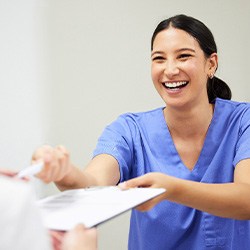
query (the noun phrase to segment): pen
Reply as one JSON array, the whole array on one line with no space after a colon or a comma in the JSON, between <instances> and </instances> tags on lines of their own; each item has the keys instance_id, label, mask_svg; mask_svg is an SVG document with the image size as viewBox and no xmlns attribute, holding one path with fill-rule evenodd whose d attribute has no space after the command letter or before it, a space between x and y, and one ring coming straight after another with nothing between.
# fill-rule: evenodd
<instances>
[{"instance_id":1,"label":"pen","mask_svg":"<svg viewBox=\"0 0 250 250\"><path fill-rule=\"evenodd\" d=\"M40 163L33 164L19 171L19 173L17 175L18 178L29 177L33 176L42 170L44 164L42 163L44 162L38 162Z\"/></svg>"}]
</instances>

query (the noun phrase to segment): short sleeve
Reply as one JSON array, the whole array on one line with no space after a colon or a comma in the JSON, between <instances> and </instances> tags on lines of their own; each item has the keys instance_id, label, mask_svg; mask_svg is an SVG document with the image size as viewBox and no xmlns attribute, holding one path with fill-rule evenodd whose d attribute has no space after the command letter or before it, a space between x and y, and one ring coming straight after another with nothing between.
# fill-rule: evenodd
<instances>
[{"instance_id":1,"label":"short sleeve","mask_svg":"<svg viewBox=\"0 0 250 250\"><path fill-rule=\"evenodd\" d=\"M236 152L233 164L235 167L238 163L238 162L244 159L250 158L250 108L247 108L241 118L240 126L239 135L238 141L236 145Z\"/></svg>"},{"instance_id":2,"label":"short sleeve","mask_svg":"<svg viewBox=\"0 0 250 250\"><path fill-rule=\"evenodd\" d=\"M121 178L120 179L121 182L128 179L130 170L132 165L133 153L133 141L132 136L131 127L128 120L126 119L126 115L122 115L117 118L118 119L106 127L101 135L98 140L97 145L93 153L93 157L100 154L108 154L112 156L117 160L119 165Z\"/></svg>"}]
</instances>

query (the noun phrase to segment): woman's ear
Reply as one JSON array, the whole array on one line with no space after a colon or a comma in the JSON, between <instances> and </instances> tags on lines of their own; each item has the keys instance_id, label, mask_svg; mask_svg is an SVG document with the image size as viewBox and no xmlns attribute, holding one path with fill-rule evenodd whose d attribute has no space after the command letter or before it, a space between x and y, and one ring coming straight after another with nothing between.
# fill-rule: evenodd
<instances>
[{"instance_id":1,"label":"woman's ear","mask_svg":"<svg viewBox=\"0 0 250 250\"><path fill-rule=\"evenodd\" d=\"M209 78L213 78L214 75L217 69L218 65L218 57L217 53L212 53L208 59L209 65L208 74Z\"/></svg>"}]
</instances>

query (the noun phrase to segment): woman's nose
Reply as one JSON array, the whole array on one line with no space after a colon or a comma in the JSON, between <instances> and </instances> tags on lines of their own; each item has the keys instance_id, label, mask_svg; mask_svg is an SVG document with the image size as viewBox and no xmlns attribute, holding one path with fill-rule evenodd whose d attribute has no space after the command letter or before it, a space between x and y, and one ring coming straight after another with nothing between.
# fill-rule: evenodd
<instances>
[{"instance_id":1,"label":"woman's nose","mask_svg":"<svg viewBox=\"0 0 250 250\"><path fill-rule=\"evenodd\" d=\"M168 61L165 64L164 73L168 78L172 78L174 76L179 74L179 69L177 64L175 63L177 62L170 61L172 62Z\"/></svg>"}]
</instances>

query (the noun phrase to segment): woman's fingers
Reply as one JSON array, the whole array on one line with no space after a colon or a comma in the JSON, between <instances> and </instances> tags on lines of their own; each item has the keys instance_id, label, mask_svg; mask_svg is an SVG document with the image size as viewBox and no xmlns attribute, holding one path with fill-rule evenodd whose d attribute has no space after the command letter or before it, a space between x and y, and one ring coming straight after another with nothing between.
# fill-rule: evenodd
<instances>
[{"instance_id":1,"label":"woman's fingers","mask_svg":"<svg viewBox=\"0 0 250 250\"><path fill-rule=\"evenodd\" d=\"M154 173L152 172L139 177L135 178L132 179L119 184L120 188L125 190L131 188L141 187L146 188L165 188L165 184L167 180L167 176L161 173ZM148 201L147 201L140 205L136 207L136 209L143 212L151 209L165 198L165 193L164 193Z\"/></svg>"},{"instance_id":2,"label":"woman's fingers","mask_svg":"<svg viewBox=\"0 0 250 250\"><path fill-rule=\"evenodd\" d=\"M55 149L57 152L57 159L58 163L60 166L60 168L55 170L55 181L58 181L64 177L64 175L68 173L70 169L70 162L69 153L65 147L61 145L60 145L55 148Z\"/></svg>"},{"instance_id":3,"label":"woman's fingers","mask_svg":"<svg viewBox=\"0 0 250 250\"><path fill-rule=\"evenodd\" d=\"M148 201L147 201L136 207L136 209L142 212L144 212L152 209L152 208L163 200L164 200L164 196L162 195L160 195L156 197Z\"/></svg>"},{"instance_id":4,"label":"woman's fingers","mask_svg":"<svg viewBox=\"0 0 250 250\"><path fill-rule=\"evenodd\" d=\"M150 175L151 174L147 174L136 178L131 179L127 181L120 183L119 186L121 189L125 189L139 187L151 187L153 184L152 179Z\"/></svg>"},{"instance_id":5,"label":"woman's fingers","mask_svg":"<svg viewBox=\"0 0 250 250\"><path fill-rule=\"evenodd\" d=\"M48 145L44 145L36 150L33 155L32 158L32 163L41 162L41 160L44 164L42 169L36 176L42 180L46 183L48 183L54 181L59 181L69 172L70 168L70 159L69 154L65 147L60 145L54 148Z\"/></svg>"},{"instance_id":6,"label":"woman's fingers","mask_svg":"<svg viewBox=\"0 0 250 250\"><path fill-rule=\"evenodd\" d=\"M53 151L53 147L49 145L44 145L40 147L36 150L35 151L32 156L32 162L42 161L45 162L46 160L46 156L49 156L52 151Z\"/></svg>"}]
</instances>

